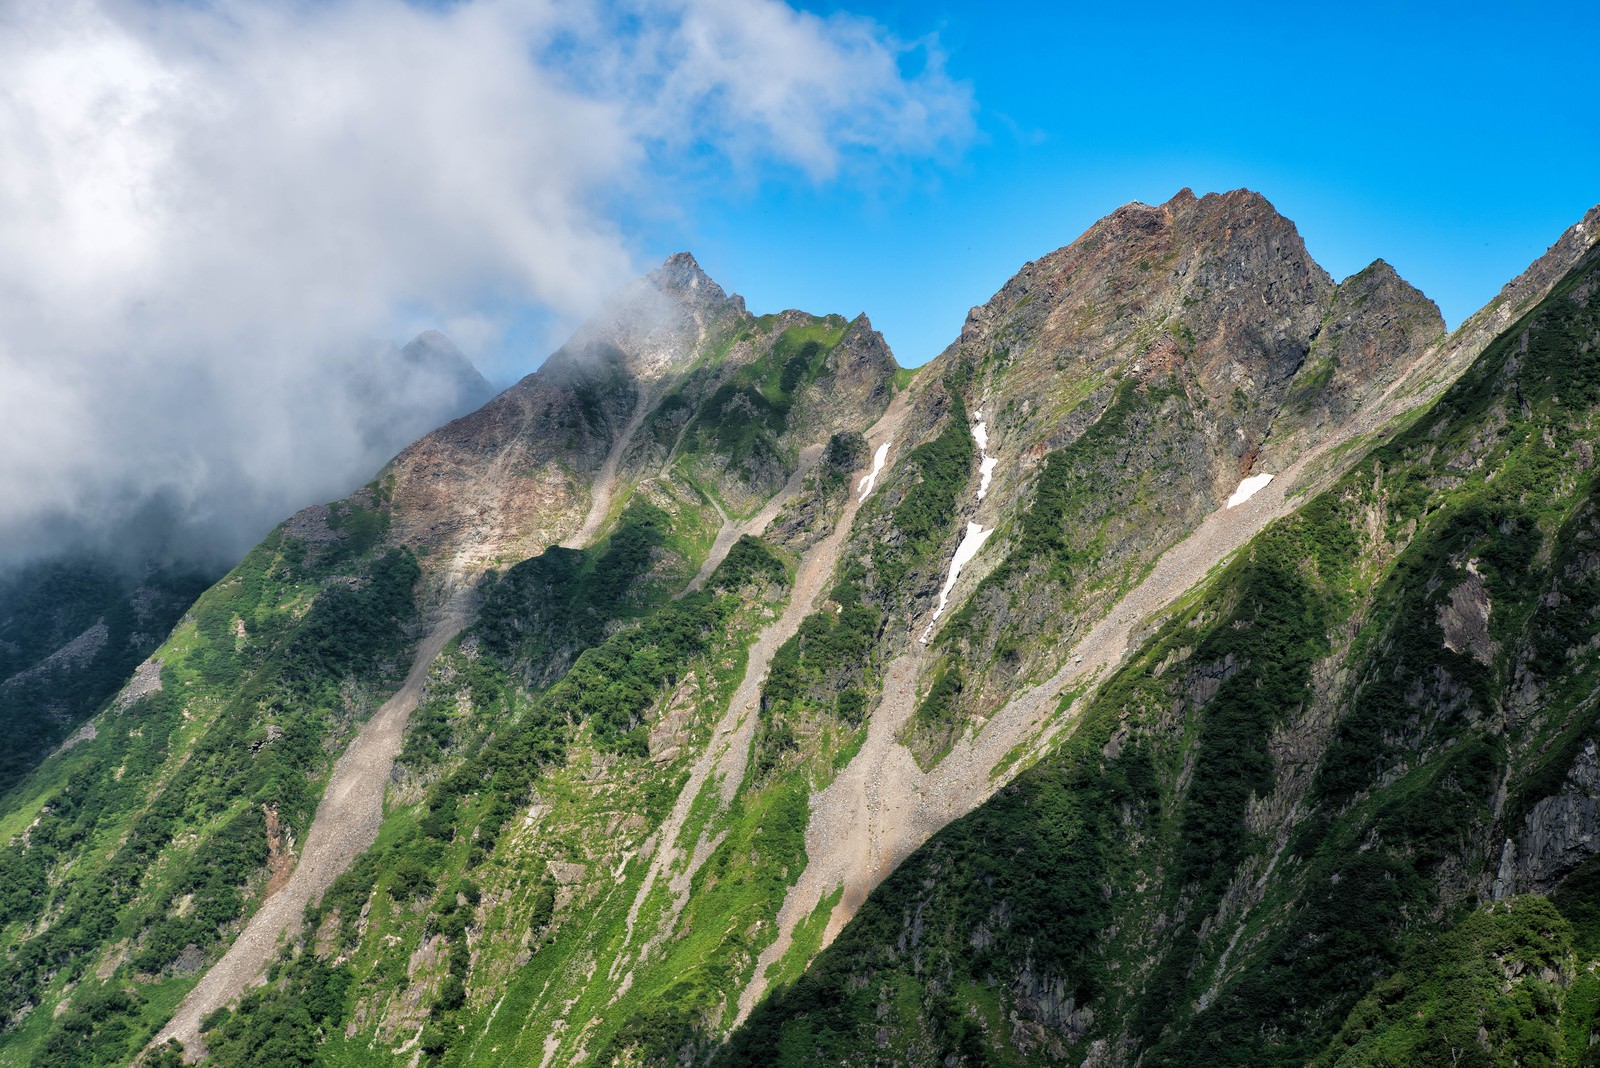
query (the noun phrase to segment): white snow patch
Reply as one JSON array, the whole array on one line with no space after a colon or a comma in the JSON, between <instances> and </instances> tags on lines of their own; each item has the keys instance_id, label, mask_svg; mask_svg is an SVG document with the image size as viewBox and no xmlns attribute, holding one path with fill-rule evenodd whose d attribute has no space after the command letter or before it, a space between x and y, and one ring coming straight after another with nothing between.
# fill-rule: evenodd
<instances>
[{"instance_id":1,"label":"white snow patch","mask_svg":"<svg viewBox=\"0 0 1600 1068\"><path fill-rule=\"evenodd\" d=\"M864 502L874 486L876 478L885 465L887 455L893 440L885 442L879 446L874 455L874 463L871 473L860 480L858 502Z\"/></svg>"},{"instance_id":2,"label":"white snow patch","mask_svg":"<svg viewBox=\"0 0 1600 1068\"><path fill-rule=\"evenodd\" d=\"M987 455L988 437L982 411L973 411L975 422L970 430L980 453L980 486L976 495L979 502L983 499L989 487L993 472L998 462L997 458Z\"/></svg>"},{"instance_id":3,"label":"white snow patch","mask_svg":"<svg viewBox=\"0 0 1600 1068\"><path fill-rule=\"evenodd\" d=\"M1265 472L1244 479L1226 503L1226 507L1232 508L1246 502L1260 490L1273 480L1273 475Z\"/></svg>"},{"instance_id":4,"label":"white snow patch","mask_svg":"<svg viewBox=\"0 0 1600 1068\"><path fill-rule=\"evenodd\" d=\"M996 457L985 457L980 464L981 483L976 495L979 500L983 499L990 484L993 471L998 462Z\"/></svg>"},{"instance_id":5,"label":"white snow patch","mask_svg":"<svg viewBox=\"0 0 1600 1068\"><path fill-rule=\"evenodd\" d=\"M947 606L948 599L963 567L974 558L986 539L993 533L993 529L983 530L978 524L969 522L964 537L952 559L946 583L941 591L939 604L920 641L926 645L931 635L933 625Z\"/></svg>"}]
</instances>

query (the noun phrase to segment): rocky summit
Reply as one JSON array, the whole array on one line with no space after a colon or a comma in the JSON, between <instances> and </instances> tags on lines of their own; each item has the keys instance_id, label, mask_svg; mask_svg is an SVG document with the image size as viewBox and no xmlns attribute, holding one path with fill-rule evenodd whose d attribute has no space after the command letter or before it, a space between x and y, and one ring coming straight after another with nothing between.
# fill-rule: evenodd
<instances>
[{"instance_id":1,"label":"rocky summit","mask_svg":"<svg viewBox=\"0 0 1600 1068\"><path fill-rule=\"evenodd\" d=\"M1337 282L1310 258L1294 226L1256 192L1182 192L1160 206L1129 204L1018 272L926 367L902 371L865 315L753 314L682 253L617 294L535 373L475 411L417 440L349 498L293 515L197 600L118 697L0 801L0 1064L968 1065L1591 1064L1600 1038L1600 725L1595 442L1600 433L1600 208L1457 331L1383 260Z\"/></svg>"}]
</instances>

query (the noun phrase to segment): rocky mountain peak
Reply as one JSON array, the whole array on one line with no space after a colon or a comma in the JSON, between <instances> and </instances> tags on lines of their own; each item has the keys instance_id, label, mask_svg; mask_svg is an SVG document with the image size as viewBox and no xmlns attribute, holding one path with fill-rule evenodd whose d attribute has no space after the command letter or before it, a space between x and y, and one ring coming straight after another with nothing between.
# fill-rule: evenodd
<instances>
[{"instance_id":1,"label":"rocky mountain peak","mask_svg":"<svg viewBox=\"0 0 1600 1068\"><path fill-rule=\"evenodd\" d=\"M1125 238L1138 234L1155 234L1168 228L1173 220L1171 215L1163 206L1153 206L1134 201L1119 207L1096 225L1102 236Z\"/></svg>"},{"instance_id":2,"label":"rocky mountain peak","mask_svg":"<svg viewBox=\"0 0 1600 1068\"><path fill-rule=\"evenodd\" d=\"M648 275L648 279L660 290L677 294L685 298L723 300L727 298L725 291L707 275L690 252L682 251L671 255L662 264Z\"/></svg>"},{"instance_id":3,"label":"rocky mountain peak","mask_svg":"<svg viewBox=\"0 0 1600 1068\"><path fill-rule=\"evenodd\" d=\"M1384 259L1380 257L1375 259L1360 271L1341 282L1341 285L1357 277L1370 274L1387 277L1400 278L1398 271Z\"/></svg>"},{"instance_id":4,"label":"rocky mountain peak","mask_svg":"<svg viewBox=\"0 0 1600 1068\"><path fill-rule=\"evenodd\" d=\"M1322 319L1303 362L1289 385L1281 417L1258 457L1267 470L1281 469L1335 427L1346 425L1359 412L1375 403L1399 377L1411 372L1445 333L1445 324L1437 305L1407 281L1386 261L1379 259L1340 282L1325 305Z\"/></svg>"},{"instance_id":5,"label":"rocky mountain peak","mask_svg":"<svg viewBox=\"0 0 1600 1068\"><path fill-rule=\"evenodd\" d=\"M482 404L495 394L495 390L466 355L444 333L431 329L423 332L400 349L400 357L411 367L440 379L461 398L456 411L465 411Z\"/></svg>"},{"instance_id":6,"label":"rocky mountain peak","mask_svg":"<svg viewBox=\"0 0 1600 1068\"><path fill-rule=\"evenodd\" d=\"M648 274L644 280L660 292L702 316L715 316L731 308L743 312L744 304L743 297L728 293L706 273L690 252L682 251L669 256L658 268Z\"/></svg>"},{"instance_id":7,"label":"rocky mountain peak","mask_svg":"<svg viewBox=\"0 0 1600 1068\"><path fill-rule=\"evenodd\" d=\"M1198 197L1185 188L1161 205L1127 204L1014 276L938 361L905 380L866 315L749 314L685 253L623 289L537 374L411 446L363 491L295 516L201 599L72 747L12 796L0 867L0 1059L6 1062L132 1064L151 1033L235 1064L270 1039L300 1051L480 1064L1096 1064L1356 1064L1375 1020L1435 1020L1412 997L1466 985L1401 958L1440 939L1476 896L1514 898L1477 916L1530 943L1527 968L1495 937L1484 998L1521 969L1528 996L1461 1011L1460 1050L1502 1052L1533 1023L1577 1066L1594 1046L1600 781L1591 687L1600 635L1592 364L1600 323L1599 212L1565 235L1546 264L1580 262L1518 329L1479 349L1441 334L1437 308L1381 259L1335 285L1273 205L1249 189ZM136 626L95 607L27 648L0 596L0 679L106 655ZM426 334L406 350L450 363L455 346ZM1452 392L1417 419L1433 381Z\"/></svg>"},{"instance_id":8,"label":"rocky mountain peak","mask_svg":"<svg viewBox=\"0 0 1600 1068\"><path fill-rule=\"evenodd\" d=\"M745 315L743 298L731 297L704 272L691 254L682 251L669 257L658 269L620 288L550 361L553 370L573 361L588 362L597 354L619 353L627 372L640 380L655 381L685 367L714 326L729 316Z\"/></svg>"},{"instance_id":9,"label":"rocky mountain peak","mask_svg":"<svg viewBox=\"0 0 1600 1068\"><path fill-rule=\"evenodd\" d=\"M1184 188L1162 205L1127 203L1093 225L1071 244L1027 265L988 303L973 310L949 358L1006 366L1005 377L1038 398L1037 385L1065 373L1084 387L1097 380L1107 389L1117 375L1132 373L1142 382L1176 382L1190 401L1214 413L1201 420L1213 450L1244 459L1262 439L1296 372L1303 366L1337 286L1309 255L1296 228L1261 195L1245 188L1198 197ZM1030 439L1039 433L1058 438L1063 411L1033 403L1032 429L1014 428ZM1233 459L1224 462L1219 479L1234 478Z\"/></svg>"},{"instance_id":10,"label":"rocky mountain peak","mask_svg":"<svg viewBox=\"0 0 1600 1068\"><path fill-rule=\"evenodd\" d=\"M465 357L451 339L436 329L429 329L420 333L401 350L408 355L425 350L452 355L465 360Z\"/></svg>"},{"instance_id":11,"label":"rocky mountain peak","mask_svg":"<svg viewBox=\"0 0 1600 1068\"><path fill-rule=\"evenodd\" d=\"M1242 188L1219 194L1212 193L1191 202L1176 196L1164 207L1172 213L1174 229L1196 250L1206 250L1224 267L1223 281L1236 285L1258 271L1279 272L1283 281L1294 280L1299 297L1313 297L1332 283L1332 279L1310 256L1294 223L1285 217L1261 194Z\"/></svg>"},{"instance_id":12,"label":"rocky mountain peak","mask_svg":"<svg viewBox=\"0 0 1600 1068\"><path fill-rule=\"evenodd\" d=\"M1438 328L1443 329L1443 321L1434 302L1401 276L1396 269L1384 259L1378 258L1359 271L1346 278L1338 284L1342 297L1357 297L1364 300L1375 295L1381 295L1385 300L1424 305L1432 310L1432 317L1438 319Z\"/></svg>"}]
</instances>

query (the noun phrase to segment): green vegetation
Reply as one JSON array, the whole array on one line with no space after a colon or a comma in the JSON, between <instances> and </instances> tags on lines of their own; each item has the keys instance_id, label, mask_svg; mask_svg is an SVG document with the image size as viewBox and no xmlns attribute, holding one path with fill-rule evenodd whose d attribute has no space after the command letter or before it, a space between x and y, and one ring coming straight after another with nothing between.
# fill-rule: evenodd
<instances>
[{"instance_id":1,"label":"green vegetation","mask_svg":"<svg viewBox=\"0 0 1600 1068\"><path fill-rule=\"evenodd\" d=\"M513 970L545 985L595 951L640 953L644 937L678 931L658 962L639 960L636 986L583 1047L666 1061L666 1049L711 1042L730 1025L728 997L750 973L786 890L802 869L810 778L831 767L832 752L766 777L730 813L711 789L685 829L710 852L688 904L671 900L663 880L641 902L645 829L659 827L687 779L689 761L742 676L745 651L788 585L790 561L750 537L737 542L701 590L675 598L710 544L714 503L742 510L787 473L819 421L838 419L834 398L819 398L847 323L785 317L786 329L758 323L754 361L728 371L718 363L738 339L725 330L647 428L685 461L619 499L608 538L580 552L553 548L487 582L480 620L436 660L397 764L377 845L332 883L261 988L203 1023L213 1063L387 1064L420 1056L423 1063L530 1062L528 1047L495 1054L507 1024L538 1047L523 1018L484 1001L491 988L526 1006L540 993L509 981ZM377 482L344 502L296 516L204 595L161 649L162 688L97 721L98 734L42 765L0 816L0 1062L128 1064L256 906L307 828L334 755L403 674L417 629L417 560L391 547L391 486ZM597 347L593 369L559 357L549 372L572 399L558 406L556 436L591 444L625 409L630 389L615 351ZM864 654L876 632L876 612L858 605L843 626L811 630L798 667L834 685L838 656ZM805 498L835 505L868 450L854 430L833 434ZM847 684L828 694L832 746L865 716L866 691ZM586 1011L613 1008L602 980L580 985ZM93 598L60 581L34 599ZM374 1041L371 1030L397 1020L405 1036ZM145 1063L176 1064L182 1052L169 1046ZM585 870L597 855L611 856L614 870ZM127 666L106 673L120 686Z\"/></svg>"},{"instance_id":2,"label":"green vegetation","mask_svg":"<svg viewBox=\"0 0 1600 1068\"><path fill-rule=\"evenodd\" d=\"M948 369L938 434L906 455L864 512L874 536L768 665L753 726L727 717L753 639L775 616L792 581L787 551L744 537L696 591L686 591L719 509L745 515L835 416L821 398L844 320L737 319L677 383L622 466L654 475L618 498L607 539L581 551L552 548L486 582L481 617L435 660L389 787L380 837L314 904L261 987L202 1025L217 1065L774 1064L1030 1065L1100 1058L1145 1065L1595 1064L1600 1043L1600 858L1525 850L1544 894L1485 904L1501 855L1597 738L1594 696L1600 688L1600 480L1592 466L1600 408L1600 253L1443 396L1335 484L1216 567L1117 669L1061 699L1080 711L1033 766L928 842L861 903L836 889L797 924L789 950L768 964L780 908L805 866L810 799L861 746L886 655L912 640L897 612L934 581L974 471L964 396L997 390L1010 346ZM306 830L333 755L400 677L417 630L417 560L389 545L391 499L378 483L341 505L297 518L200 599L161 650L162 684L32 773L0 814L0 1061L129 1064L262 896L285 848ZM1029 680L1088 611L1106 603L1164 548L1147 530L1175 530L1211 505L1213 465L1192 462L1199 421L1179 383L1082 377L1051 403L1082 432L1037 464L1028 512L1003 525L1007 556L919 661L926 672L903 739L930 768L976 716ZM840 503L870 449L857 431L836 432L774 537L805 541L797 525ZM597 353L606 377L571 375L566 432L588 440L612 424L626 397L616 353ZM705 773L704 756L749 739L747 774L738 783ZM729 1040L740 994L763 966L772 992ZM855 919L818 953L841 902ZM1006 770L1038 753L1024 744L1001 761ZM1134 344L1172 328L1151 320Z\"/></svg>"},{"instance_id":3,"label":"green vegetation","mask_svg":"<svg viewBox=\"0 0 1600 1068\"><path fill-rule=\"evenodd\" d=\"M1038 562L1055 581L1069 584L1078 569L1094 567L1102 550L1099 535L1107 515L1129 504L1120 493L1107 494L1109 466L1118 463L1129 447L1129 439L1141 436L1151 414L1170 393L1158 390L1142 390L1130 379L1117 385L1110 403L1100 417L1073 442L1048 454L1038 476L1030 508L1023 514L1021 534L1008 557L996 571L992 581L998 584ZM1171 435L1176 428L1166 425L1162 433Z\"/></svg>"},{"instance_id":4,"label":"green vegetation","mask_svg":"<svg viewBox=\"0 0 1600 1068\"><path fill-rule=\"evenodd\" d=\"M775 988L714 1061L719 1065L762 1063L785 1065L843 1064L861 1050L877 1048L875 1034L886 1022L899 1052L890 1059L903 1064L909 1047L919 1049L926 1064L971 1054L979 1036L961 1024L962 1012L946 999L949 982L981 981L1007 962L1032 956L1040 973L1064 976L1073 962L1081 961L1109 914L1109 904L1099 887L1100 872L1110 860L1101 836L1083 818L1108 804L1139 804L1151 778L1147 758L1131 752L1107 768L1083 746L1083 759L1064 761L1005 790L973 814L951 825L881 886L836 941L791 985ZM1079 973L1077 997L1091 996L1099 983L1093 973ZM904 935L913 914L921 934L909 946ZM1006 924L996 927L996 907L1005 910ZM862 964L875 962L864 983ZM972 955L972 939L983 947Z\"/></svg>"},{"instance_id":5,"label":"green vegetation","mask_svg":"<svg viewBox=\"0 0 1600 1068\"><path fill-rule=\"evenodd\" d=\"M642 713L655 701L664 685L674 685L690 661L706 653L718 629L728 620L736 605L730 598L700 591L666 606L647 618L638 629L624 631L580 655L567 675L551 689L544 701L551 720L588 724L600 747L637 756L646 755Z\"/></svg>"},{"instance_id":6,"label":"green vegetation","mask_svg":"<svg viewBox=\"0 0 1600 1068\"><path fill-rule=\"evenodd\" d=\"M1543 898L1523 897L1471 912L1453 929L1413 944L1395 973L1378 983L1349 1016L1338 1036L1313 1064L1327 1068L1390 1065L1490 1068L1500 1065L1551 1065L1589 1063L1588 1036L1595 1023L1593 980L1575 986L1571 973L1572 931L1557 909Z\"/></svg>"},{"instance_id":7,"label":"green vegetation","mask_svg":"<svg viewBox=\"0 0 1600 1068\"><path fill-rule=\"evenodd\" d=\"M989 715L1019 683L1037 680L1055 664L1048 652L1081 634L1077 627L1095 617L1145 573L1184 522L1199 520L1210 492L1207 469L1194 463L1199 427L1182 385L1175 379L1148 383L1119 378L1107 389L1098 377L1079 380L1067 419L1077 422L1097 414L1080 435L1047 454L1037 468L1027 508L994 544L1005 544L1004 555L939 632L935 648L961 662L969 683L958 702L931 705L909 738L924 765L938 760L974 715Z\"/></svg>"},{"instance_id":8,"label":"green vegetation","mask_svg":"<svg viewBox=\"0 0 1600 1068\"><path fill-rule=\"evenodd\" d=\"M958 495L970 479L975 450L964 405L958 392L951 392L946 425L937 437L914 448L899 464L913 480L891 515L891 537L875 542L871 551L875 590L898 590L908 572L925 565L952 529Z\"/></svg>"},{"instance_id":9,"label":"green vegetation","mask_svg":"<svg viewBox=\"0 0 1600 1068\"><path fill-rule=\"evenodd\" d=\"M682 924L683 938L668 951L652 987L632 1003L638 1006L624 1016L594 1061L601 1064L627 1063L675 1068L687 1056L703 1059L713 1048L729 1020L728 1008L720 1003L742 969L735 962L748 957L748 933L759 924L770 924L786 891L803 868L808 789L803 776L790 776L748 797L749 817L739 821L696 876Z\"/></svg>"},{"instance_id":10,"label":"green vegetation","mask_svg":"<svg viewBox=\"0 0 1600 1068\"><path fill-rule=\"evenodd\" d=\"M904 739L925 770L932 767L948 752L960 734L964 721L960 715L959 700L966 684L959 661L951 656L941 660L928 693L918 705Z\"/></svg>"},{"instance_id":11,"label":"green vegetation","mask_svg":"<svg viewBox=\"0 0 1600 1068\"><path fill-rule=\"evenodd\" d=\"M925 1032L926 1021L946 1017L939 985L918 977L953 970L977 983L1026 968L1067 981L1078 1003L1096 1001L1111 967L1096 939L1117 917L1101 886L1128 876L1125 838L1142 826L1164 838L1185 885L1202 895L1191 912L1196 929L1226 885L1226 876L1252 839L1244 820L1247 799L1270 788L1269 730L1307 696L1310 666L1328 649L1324 631L1330 612L1343 603L1355 547L1347 516L1326 501L1320 508L1279 526L1224 572L1217 597L1232 606L1226 617L1195 610L1104 689L1063 751L945 832L885 882L842 936L791 989L774 995L729 1048L729 1064L769 1047L794 1051L783 1063L838 1063L880 1026L886 981L901 985L895 1030L922 1035L929 1053L950 1057L975 1044L1003 1046L1001 1034L980 1038L958 1020ZM1185 747L1199 758L1188 795L1174 798L1162 784L1164 749L1154 743L1125 744L1114 758L1104 755L1109 740L1123 718L1158 714L1171 704L1162 686L1148 682L1142 673L1180 649L1193 650L1193 662L1226 665L1229 676L1192 716L1201 726ZM931 932L914 972L893 952L891 978L860 985L861 968L900 940L898 928L913 912ZM1147 1004L1164 1012L1183 1000L1179 990L1197 947L1196 930L1177 931L1168 970L1153 977ZM960 671L952 664L940 673L917 715L943 716L961 687ZM986 931L980 951L971 953L971 931Z\"/></svg>"},{"instance_id":12,"label":"green vegetation","mask_svg":"<svg viewBox=\"0 0 1600 1068\"><path fill-rule=\"evenodd\" d=\"M1339 367L1338 359L1331 357L1317 357L1314 351L1296 375L1284 404L1285 411L1305 414L1325 402L1327 390Z\"/></svg>"},{"instance_id":13,"label":"green vegetation","mask_svg":"<svg viewBox=\"0 0 1600 1068\"><path fill-rule=\"evenodd\" d=\"M346 1021L347 995L354 979L349 965L331 966L312 954L302 954L287 963L275 964L269 972L268 984L247 994L235 1011L221 1010L201 1023L210 1054L207 1063L222 1068L277 1068L284 1065L319 1065L325 1063L318 1047Z\"/></svg>"},{"instance_id":14,"label":"green vegetation","mask_svg":"<svg viewBox=\"0 0 1600 1068\"><path fill-rule=\"evenodd\" d=\"M526 642L491 642L487 627L522 635L532 612L565 610L551 589L578 605L601 603L583 592L590 569L580 560L543 588L518 575L528 601L511 601L503 580L494 595L508 600L437 662L401 763L429 784L415 804L391 816L377 845L337 879L307 918L307 930L320 933L299 947L299 960L347 959L351 978L342 1011L426 983L420 1045L426 1063L461 1063L487 1025L473 995L478 967L489 967L482 937L484 910L511 907L492 895L515 894L517 922L495 931L531 953L530 981L587 941L572 941L583 921L572 915L550 865L573 855L559 836L528 860L513 860L530 797L563 797L583 782L588 759L619 760L636 770L627 777L628 811L659 821L681 781L676 775L657 775L647 758L644 715L692 675L708 679L743 631L732 623L747 601L788 582L784 564L756 538L738 540L701 591L657 604L576 655L548 688L529 688L516 680L541 677L547 666L525 660ZM717 968L698 978L696 968L724 957L719 925L758 910L776 910L767 881L798 875L805 823L805 790L785 779L751 802L750 816L707 863L713 883L696 894L697 937L679 945L672 998L629 1001L636 1008L606 1040L618 1048L649 1049L702 1030L698 1013L727 983ZM246 1002L228 1025L256 1035L269 1024L299 1036L327 1032L297 982L286 980L268 1000ZM437 965L413 974L391 949L390 938L433 945ZM601 559L632 543L621 523ZM653 515L638 511L630 522L648 532ZM525 864L525 873L508 884L506 864ZM602 910L589 918L617 925L617 914ZM318 1055L335 1048L318 1039Z\"/></svg>"},{"instance_id":15,"label":"green vegetation","mask_svg":"<svg viewBox=\"0 0 1600 1068\"><path fill-rule=\"evenodd\" d=\"M939 759L974 716L988 716L1018 685L1038 681L1055 666L1050 651L1082 634L1080 629L1139 579L1185 524L1200 520L1211 492L1208 469L1195 461L1202 431L1183 384L1175 378L1147 382L1094 375L1076 379L1060 406L1064 424L1088 422L1080 434L1046 455L1035 471L1027 507L993 542L1004 555L937 634L936 650L961 662L967 681L959 701L931 705L907 738L924 765Z\"/></svg>"},{"instance_id":16,"label":"green vegetation","mask_svg":"<svg viewBox=\"0 0 1600 1068\"><path fill-rule=\"evenodd\" d=\"M704 655L740 603L734 593L745 586L786 582L784 566L756 539L746 536L737 542L714 575L709 587L670 602L644 618L637 628L625 629L579 655L570 670L539 701L543 723L587 723L600 747L637 756L646 755L642 713L656 700L663 686L674 685L692 661Z\"/></svg>"},{"instance_id":17,"label":"green vegetation","mask_svg":"<svg viewBox=\"0 0 1600 1068\"><path fill-rule=\"evenodd\" d=\"M869 458L868 444L864 436L854 431L841 431L831 436L824 450L819 467L821 488L824 495L832 496L842 490L849 492L851 476L866 465Z\"/></svg>"},{"instance_id":18,"label":"green vegetation","mask_svg":"<svg viewBox=\"0 0 1600 1068\"><path fill-rule=\"evenodd\" d=\"M374 705L377 690L398 677L416 618L412 589L419 571L409 553L396 549L354 560L338 539L317 549L279 532L270 537L194 606L191 619L160 648L163 687L102 722L98 737L45 764L20 800L19 814L36 813L29 831L0 847L8 891L1 896L0 1012L15 1021L37 999L77 983L78 1012L28 1015L3 1041L52 1063L122 1063L155 1030L202 963L214 956L222 934L257 900L269 851L268 822L303 834L331 760L323 743L352 729L354 715ZM113 942L111 976L85 987L87 970ZM380 527L350 512L357 527Z\"/></svg>"},{"instance_id":19,"label":"green vegetation","mask_svg":"<svg viewBox=\"0 0 1600 1068\"><path fill-rule=\"evenodd\" d=\"M796 634L775 652L763 683L753 767L757 779L765 779L784 762L785 754L797 749L797 731L805 731L819 715L832 717L850 730L862 725L868 700L865 688L873 668L873 649L881 630L882 613L861 601L858 570L853 570L831 591L830 606L805 618Z\"/></svg>"},{"instance_id":20,"label":"green vegetation","mask_svg":"<svg viewBox=\"0 0 1600 1068\"><path fill-rule=\"evenodd\" d=\"M690 454L710 453L720 458L745 484L773 489L780 485L793 458L780 439L790 428L791 415L798 401L825 371L829 355L843 337L847 324L838 315L785 329L756 360L733 371L702 404L694 405L686 385L664 399L654 416L656 441L664 445L678 419L689 419L683 431L684 446Z\"/></svg>"},{"instance_id":21,"label":"green vegetation","mask_svg":"<svg viewBox=\"0 0 1600 1068\"><path fill-rule=\"evenodd\" d=\"M671 516L640 498L630 499L611 534L595 550L573 550L555 546L486 580L476 629L488 651L509 670L519 671L529 684L547 683L561 674L581 651L600 642L614 622L634 614L665 595L644 581L671 534Z\"/></svg>"}]
</instances>

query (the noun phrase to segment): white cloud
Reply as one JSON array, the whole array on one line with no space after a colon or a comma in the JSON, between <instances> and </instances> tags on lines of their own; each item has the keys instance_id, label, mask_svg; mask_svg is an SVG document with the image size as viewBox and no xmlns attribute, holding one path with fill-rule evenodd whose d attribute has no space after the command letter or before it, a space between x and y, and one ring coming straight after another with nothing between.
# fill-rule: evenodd
<instances>
[{"instance_id":1,"label":"white cloud","mask_svg":"<svg viewBox=\"0 0 1600 1068\"><path fill-rule=\"evenodd\" d=\"M455 327L484 347L530 305L569 325L607 289L642 268L620 221L649 196L675 198L724 164L742 172L778 165L823 181L905 155L940 152L970 135L971 99L944 78L931 49L908 49L863 18L803 14L773 0L470 0L431 7L392 0L172 3L131 0L13 0L0 18L0 342L0 558L26 548L43 517L105 517L114 498L136 503L156 492L192 512L222 514L248 499L244 538L305 501L342 493L380 461L350 426L352 398L325 384L370 338L419 321Z\"/></svg>"},{"instance_id":2,"label":"white cloud","mask_svg":"<svg viewBox=\"0 0 1600 1068\"><path fill-rule=\"evenodd\" d=\"M944 80L936 51L895 41L869 20L840 13L826 19L778 3L741 0L680 0L654 7L659 16L647 37L656 66L641 62L642 80L655 82L654 108L653 132L670 143L674 129L689 129L694 137L716 136L724 152L738 158L776 156L819 178L832 177L851 156L934 152L969 133L970 100ZM901 73L901 59L919 57L928 67L913 80ZM685 114L696 117L692 125L676 122Z\"/></svg>"}]
</instances>

